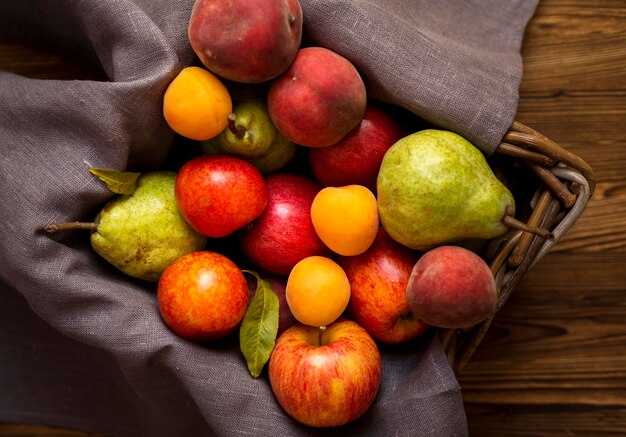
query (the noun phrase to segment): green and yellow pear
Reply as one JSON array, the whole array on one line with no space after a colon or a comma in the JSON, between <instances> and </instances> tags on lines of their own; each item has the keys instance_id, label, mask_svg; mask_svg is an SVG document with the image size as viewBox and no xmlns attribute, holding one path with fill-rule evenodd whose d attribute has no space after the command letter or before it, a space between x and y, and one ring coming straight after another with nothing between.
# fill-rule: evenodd
<instances>
[{"instance_id":1,"label":"green and yellow pear","mask_svg":"<svg viewBox=\"0 0 626 437\"><path fill-rule=\"evenodd\" d=\"M379 215L383 227L393 239L410 248L421 249L465 239L491 239L504 234L514 221L515 203L513 195L495 176L481 151L460 135L446 130L426 129L409 135L399 140L388 150L383 159L377 181Z\"/></svg>"},{"instance_id":2,"label":"green and yellow pear","mask_svg":"<svg viewBox=\"0 0 626 437\"><path fill-rule=\"evenodd\" d=\"M83 228L92 230L90 239L93 250L124 273L132 277L148 281L156 282L167 267L185 254L201 250L205 247L207 239L192 228L185 220L177 209L174 192L176 173L171 171L155 171L142 174L138 177L136 187L132 193L117 196L108 202L97 215L94 223L71 223L50 225L45 229L50 233L62 229Z\"/></svg>"},{"instance_id":3,"label":"green and yellow pear","mask_svg":"<svg viewBox=\"0 0 626 437\"><path fill-rule=\"evenodd\" d=\"M270 119L266 104L264 100L260 98L253 98L255 99L246 100L236 104L228 118L228 127L210 141L214 142L217 149L225 153L235 154L245 158L254 158L259 157L267 153L278 131Z\"/></svg>"},{"instance_id":4,"label":"green and yellow pear","mask_svg":"<svg viewBox=\"0 0 626 437\"><path fill-rule=\"evenodd\" d=\"M229 117L228 127L217 136L209 140L201 142L201 147L205 153L223 153L235 155L251 163L265 175L281 169L293 160L297 152L298 146L289 140L277 130L270 118L265 100L260 97L252 97L238 102Z\"/></svg>"},{"instance_id":5,"label":"green and yellow pear","mask_svg":"<svg viewBox=\"0 0 626 437\"><path fill-rule=\"evenodd\" d=\"M249 160L249 162L257 168L263 175L272 173L282 169L294 159L298 150L298 146L292 142L279 132L277 132L273 142L267 152L267 153L259 157Z\"/></svg>"}]
</instances>

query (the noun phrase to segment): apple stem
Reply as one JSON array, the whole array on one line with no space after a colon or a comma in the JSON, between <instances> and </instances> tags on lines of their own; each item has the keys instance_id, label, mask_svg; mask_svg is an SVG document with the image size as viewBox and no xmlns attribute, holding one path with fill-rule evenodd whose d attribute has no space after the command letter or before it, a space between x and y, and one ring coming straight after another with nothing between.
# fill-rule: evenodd
<instances>
[{"instance_id":1,"label":"apple stem","mask_svg":"<svg viewBox=\"0 0 626 437\"><path fill-rule=\"evenodd\" d=\"M84 222L68 222L66 223L55 223L49 224L43 229L48 233L53 233L58 231L71 230L81 229L82 230L89 230L95 232L98 227L98 223Z\"/></svg>"},{"instance_id":2,"label":"apple stem","mask_svg":"<svg viewBox=\"0 0 626 437\"><path fill-rule=\"evenodd\" d=\"M231 132L238 138L241 139L244 137L246 130L245 128L240 127L235 124L236 118L236 113L232 113L227 116L228 122L228 127Z\"/></svg>"},{"instance_id":3,"label":"apple stem","mask_svg":"<svg viewBox=\"0 0 626 437\"><path fill-rule=\"evenodd\" d=\"M323 334L326 329L326 326L321 326L319 327L318 336L318 345L321 346L323 345Z\"/></svg>"},{"instance_id":4,"label":"apple stem","mask_svg":"<svg viewBox=\"0 0 626 437\"><path fill-rule=\"evenodd\" d=\"M520 230L534 234L540 236L544 238L550 239L554 238L553 233L546 229L533 226L530 226L525 223L520 221L509 215L505 215L502 220L505 225L511 228Z\"/></svg>"}]
</instances>

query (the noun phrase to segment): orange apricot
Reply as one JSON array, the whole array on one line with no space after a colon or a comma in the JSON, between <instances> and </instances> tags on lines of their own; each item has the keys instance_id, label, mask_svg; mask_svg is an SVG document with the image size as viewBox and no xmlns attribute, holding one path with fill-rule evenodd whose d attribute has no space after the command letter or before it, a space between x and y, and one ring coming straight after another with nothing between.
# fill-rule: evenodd
<instances>
[{"instance_id":1,"label":"orange apricot","mask_svg":"<svg viewBox=\"0 0 626 437\"><path fill-rule=\"evenodd\" d=\"M163 103L163 112L166 122L176 133L191 139L201 141L210 139L219 134L228 125L228 117L232 110L232 102L229 92L220 79L207 70L199 67L192 66L183 69L169 85L165 93Z\"/></svg>"},{"instance_id":2,"label":"orange apricot","mask_svg":"<svg viewBox=\"0 0 626 437\"><path fill-rule=\"evenodd\" d=\"M361 254L369 248L375 239L379 226L379 221L376 197L368 188L360 185L349 185L341 187L327 187L321 190L314 199L311 209L311 217L314 228L321 240L332 250L340 255L349 256Z\"/></svg>"},{"instance_id":3,"label":"orange apricot","mask_svg":"<svg viewBox=\"0 0 626 437\"><path fill-rule=\"evenodd\" d=\"M347 306L350 299L350 284L345 272L339 265L329 258L321 256L310 256L302 260L295 265L289 274L286 287L286 300L291 312L298 321L308 326L326 326L335 321L343 312Z\"/></svg>"}]
</instances>

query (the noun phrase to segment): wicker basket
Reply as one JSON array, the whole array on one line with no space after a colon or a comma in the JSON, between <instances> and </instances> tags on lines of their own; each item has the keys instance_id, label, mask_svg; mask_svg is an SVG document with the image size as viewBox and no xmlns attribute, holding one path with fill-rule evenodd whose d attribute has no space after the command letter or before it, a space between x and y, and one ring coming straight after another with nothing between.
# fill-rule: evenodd
<instances>
[{"instance_id":1,"label":"wicker basket","mask_svg":"<svg viewBox=\"0 0 626 437\"><path fill-rule=\"evenodd\" d=\"M595 188L595 180L592 168L583 160L536 131L515 121L492 157L505 163L516 175L515 181L524 181L517 189L513 188L518 210L515 216L531 226L543 228L552 231L552 238L547 239L525 231L511 230L501 238L493 240L483 250L483 256L488 262L495 279L499 295L497 307L493 315L483 322L467 330L440 330L443 345L455 373L459 374L486 334L496 313L506 302L514 289L526 272L544 256L557 241L568 231L584 210Z\"/></svg>"}]
</instances>

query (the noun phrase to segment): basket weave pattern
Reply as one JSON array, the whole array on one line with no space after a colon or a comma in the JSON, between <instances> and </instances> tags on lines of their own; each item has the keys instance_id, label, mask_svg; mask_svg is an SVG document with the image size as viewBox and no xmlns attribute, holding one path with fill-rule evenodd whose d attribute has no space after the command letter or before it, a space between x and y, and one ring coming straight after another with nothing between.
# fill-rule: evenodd
<instances>
[{"instance_id":1,"label":"basket weave pattern","mask_svg":"<svg viewBox=\"0 0 626 437\"><path fill-rule=\"evenodd\" d=\"M496 280L498 299L496 310L487 320L471 328L464 330L441 329L440 333L443 345L454 371L459 374L479 345L497 313L507 301L514 289L526 272L542 258L562 237L582 214L595 188L595 179L592 168L583 160L560 146L545 136L519 122L514 122L495 152L496 155L525 170L535 177L524 179L524 184L531 180L533 192L528 206L530 211L525 222L530 226L543 228L552 232L552 238L547 239L525 231L511 230L502 237L491 241L485 251L484 255Z\"/></svg>"}]
</instances>

